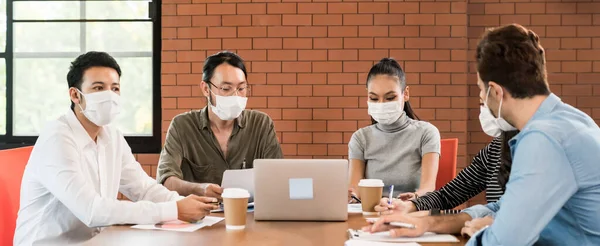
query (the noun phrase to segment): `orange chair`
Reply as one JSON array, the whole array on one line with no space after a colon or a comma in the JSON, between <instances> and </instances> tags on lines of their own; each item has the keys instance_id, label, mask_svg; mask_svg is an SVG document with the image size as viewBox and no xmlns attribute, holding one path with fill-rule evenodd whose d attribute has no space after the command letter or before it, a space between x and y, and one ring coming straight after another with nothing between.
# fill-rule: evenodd
<instances>
[{"instance_id":1,"label":"orange chair","mask_svg":"<svg viewBox=\"0 0 600 246\"><path fill-rule=\"evenodd\" d=\"M443 186L455 178L456 174L457 159L458 143L458 139L455 138L451 139L441 139L441 156L439 162L439 167L437 176L436 181L436 190L438 190Z\"/></svg>"},{"instance_id":2,"label":"orange chair","mask_svg":"<svg viewBox=\"0 0 600 246\"><path fill-rule=\"evenodd\" d=\"M0 175L0 192L2 201L0 203L0 245L13 245L13 240L20 200L20 190L21 182L25 167L29 159L33 146L25 147L0 151L0 164L1 168Z\"/></svg>"}]
</instances>

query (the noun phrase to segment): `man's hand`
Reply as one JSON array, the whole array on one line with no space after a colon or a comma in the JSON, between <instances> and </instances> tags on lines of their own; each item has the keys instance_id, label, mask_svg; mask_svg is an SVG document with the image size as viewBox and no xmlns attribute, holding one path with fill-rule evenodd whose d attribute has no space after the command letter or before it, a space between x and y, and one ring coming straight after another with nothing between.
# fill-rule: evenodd
<instances>
[{"instance_id":1,"label":"man's hand","mask_svg":"<svg viewBox=\"0 0 600 246\"><path fill-rule=\"evenodd\" d=\"M206 215L210 214L210 211L218 208L218 206L206 203L217 202L217 198L201 197L194 195L190 195L176 202L178 211L178 219L184 221L191 222L195 222L203 219Z\"/></svg>"},{"instance_id":2,"label":"man's hand","mask_svg":"<svg viewBox=\"0 0 600 246\"><path fill-rule=\"evenodd\" d=\"M375 233L373 232L389 231L391 237L418 237L422 235L429 230L430 225L427 219L428 218L414 217L403 214L393 214L391 215L383 216L371 226L364 227L362 230L368 232ZM390 222L401 222L411 224L415 226L415 229L394 227L386 224Z\"/></svg>"},{"instance_id":3,"label":"man's hand","mask_svg":"<svg viewBox=\"0 0 600 246\"><path fill-rule=\"evenodd\" d=\"M494 220L491 216L485 216L487 217L474 219L470 221L466 221L463 228L461 230L461 235L467 235L470 237L474 234L485 227L486 227L492 224Z\"/></svg>"},{"instance_id":4,"label":"man's hand","mask_svg":"<svg viewBox=\"0 0 600 246\"><path fill-rule=\"evenodd\" d=\"M203 196L217 198L218 200L222 200L221 194L223 193L223 188L216 184L208 183L203 183L198 185L200 190L199 194Z\"/></svg>"},{"instance_id":5,"label":"man's hand","mask_svg":"<svg viewBox=\"0 0 600 246\"><path fill-rule=\"evenodd\" d=\"M382 198L379 203L375 208L376 211L381 213L382 215L396 213L401 213L405 214L406 213L414 212L416 211L416 207L415 206L412 202L408 201L397 200L393 200L392 204L388 204L389 199L387 198Z\"/></svg>"}]
</instances>

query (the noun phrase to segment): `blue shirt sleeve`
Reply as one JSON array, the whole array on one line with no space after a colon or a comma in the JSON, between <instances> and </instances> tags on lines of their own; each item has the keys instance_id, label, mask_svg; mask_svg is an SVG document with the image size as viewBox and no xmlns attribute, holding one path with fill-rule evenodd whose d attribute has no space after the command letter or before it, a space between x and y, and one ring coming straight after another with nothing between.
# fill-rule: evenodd
<instances>
[{"instance_id":1,"label":"blue shirt sleeve","mask_svg":"<svg viewBox=\"0 0 600 246\"><path fill-rule=\"evenodd\" d=\"M541 232L566 202L577 191L577 183L570 163L560 143L539 131L523 132L524 134L517 143L514 155L512 168L506 191L499 202L494 205L499 208L495 216L494 222L490 227L475 234L469 241L467 245L533 245L538 239Z\"/></svg>"}]
</instances>

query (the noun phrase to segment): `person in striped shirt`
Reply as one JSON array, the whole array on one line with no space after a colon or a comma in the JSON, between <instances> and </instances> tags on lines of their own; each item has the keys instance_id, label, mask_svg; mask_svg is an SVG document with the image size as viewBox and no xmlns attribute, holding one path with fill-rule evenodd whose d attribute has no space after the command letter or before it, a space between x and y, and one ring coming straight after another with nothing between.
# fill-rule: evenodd
<instances>
[{"instance_id":1,"label":"person in striped shirt","mask_svg":"<svg viewBox=\"0 0 600 246\"><path fill-rule=\"evenodd\" d=\"M496 137L474 157L471 164L460 172L457 177L438 190L426 194L417 198L413 197L394 200L393 204L390 206L387 198L383 198L380 205L376 207L376 211L383 212L389 210L408 213L429 210L431 215L460 213L460 210L452 210L452 209L474 197L483 191L486 191L486 199L488 203L498 201L504 192L510 171L510 167L512 162L507 142L519 132L517 131L510 131L506 132L502 132L500 136ZM499 135L497 134L489 133L489 135Z\"/></svg>"}]
</instances>

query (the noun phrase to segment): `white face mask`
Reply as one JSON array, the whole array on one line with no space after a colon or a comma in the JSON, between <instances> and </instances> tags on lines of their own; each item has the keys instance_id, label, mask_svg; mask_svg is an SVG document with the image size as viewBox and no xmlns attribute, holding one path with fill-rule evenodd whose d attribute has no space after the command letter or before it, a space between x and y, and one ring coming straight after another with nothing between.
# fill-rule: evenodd
<instances>
[{"instance_id":1,"label":"white face mask","mask_svg":"<svg viewBox=\"0 0 600 246\"><path fill-rule=\"evenodd\" d=\"M404 112L402 106L401 101L396 101L381 103L375 103L368 101L368 114L376 121L381 124L385 125L389 125L397 121Z\"/></svg>"},{"instance_id":2,"label":"white face mask","mask_svg":"<svg viewBox=\"0 0 600 246\"><path fill-rule=\"evenodd\" d=\"M484 132L488 135L492 137L499 137L503 131L511 131L516 129L505 120L501 117L502 99L500 100L498 112L498 117L494 117L491 111L487 105L487 100L488 100L491 87L488 87L486 98L484 105L480 107L480 113L479 117L482 128Z\"/></svg>"},{"instance_id":3,"label":"white face mask","mask_svg":"<svg viewBox=\"0 0 600 246\"><path fill-rule=\"evenodd\" d=\"M240 116L246 106L248 98L239 96L223 96L217 95L213 93L215 97L216 101L216 106L212 104L209 97L208 103L211 108L213 113L218 116L222 120L228 121L233 120Z\"/></svg>"},{"instance_id":4,"label":"white face mask","mask_svg":"<svg viewBox=\"0 0 600 246\"><path fill-rule=\"evenodd\" d=\"M77 90L82 96L85 100L86 107L84 111L80 103L78 105L85 117L93 123L98 126L104 126L109 124L117 117L120 112L120 96L116 93L110 90L104 91L85 94L79 90Z\"/></svg>"}]
</instances>

